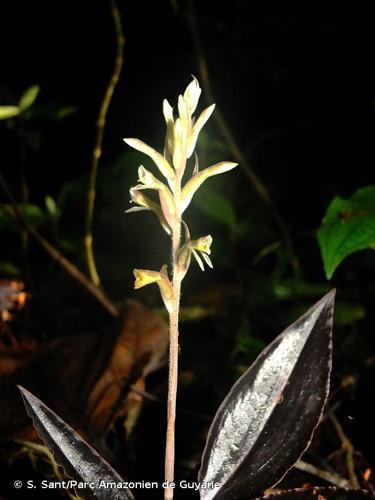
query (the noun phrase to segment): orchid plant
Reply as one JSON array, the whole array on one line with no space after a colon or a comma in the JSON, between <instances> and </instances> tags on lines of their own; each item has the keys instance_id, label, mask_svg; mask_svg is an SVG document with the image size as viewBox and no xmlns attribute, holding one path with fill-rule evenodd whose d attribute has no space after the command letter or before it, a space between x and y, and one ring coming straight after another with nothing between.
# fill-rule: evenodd
<instances>
[{"instance_id":1,"label":"orchid plant","mask_svg":"<svg viewBox=\"0 0 375 500\"><path fill-rule=\"evenodd\" d=\"M135 283L133 288L137 289L155 282L159 287L162 298L169 315L170 338L169 357L169 373L165 467L165 480L169 485L174 480L175 423L178 369L178 331L181 284L188 270L192 254L203 272L205 263L212 268L210 257L212 240L211 235L203 236L192 240L188 226L182 217L199 188L207 178L233 169L238 163L223 161L199 171L198 157L195 151L198 137L200 132L214 110L215 103L204 109L196 120L194 116L202 90L194 77L183 94L178 97L178 116L174 118L173 108L165 98L163 102L163 112L166 125L166 134L163 155L137 138L128 138L123 140L131 147L145 154L152 159L165 180L163 183L142 165L138 169L139 184L130 188L131 201L136 205L126 212L145 210L154 212L164 230L171 238L172 246L171 279L168 272L168 267L165 263L159 271L143 269L134 269ZM195 162L191 176L183 184L187 161L195 155ZM158 202L145 195L144 190L153 190L157 192ZM173 499L173 488L168 486L165 490L165 499ZM182 226L184 235L182 241Z\"/></svg>"}]
</instances>

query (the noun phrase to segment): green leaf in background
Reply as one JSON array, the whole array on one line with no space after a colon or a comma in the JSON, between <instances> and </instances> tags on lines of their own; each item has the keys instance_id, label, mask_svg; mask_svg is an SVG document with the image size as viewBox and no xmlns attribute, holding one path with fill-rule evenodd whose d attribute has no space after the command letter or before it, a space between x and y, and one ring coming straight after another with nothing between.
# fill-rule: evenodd
<instances>
[{"instance_id":1,"label":"green leaf in background","mask_svg":"<svg viewBox=\"0 0 375 500\"><path fill-rule=\"evenodd\" d=\"M214 191L209 188L203 188L200 195L195 197L195 205L206 215L230 227L234 226L236 223L236 213L230 200L222 193Z\"/></svg>"},{"instance_id":2,"label":"green leaf in background","mask_svg":"<svg viewBox=\"0 0 375 500\"><path fill-rule=\"evenodd\" d=\"M327 294L330 288L328 284L324 283L314 283L308 282L298 279L293 278L293 279L276 280L273 284L273 292L276 297L280 300L289 300L297 298L314 298L320 295Z\"/></svg>"},{"instance_id":3,"label":"green leaf in background","mask_svg":"<svg viewBox=\"0 0 375 500\"><path fill-rule=\"evenodd\" d=\"M60 214L59 208L58 207L54 199L50 196L45 196L45 201L46 209L51 218L55 220L59 218Z\"/></svg>"},{"instance_id":4,"label":"green leaf in background","mask_svg":"<svg viewBox=\"0 0 375 500\"><path fill-rule=\"evenodd\" d=\"M0 274L1 276L14 277L20 276L21 273L19 269L13 262L9 261L0 261Z\"/></svg>"},{"instance_id":5,"label":"green leaf in background","mask_svg":"<svg viewBox=\"0 0 375 500\"><path fill-rule=\"evenodd\" d=\"M251 329L250 323L247 319L243 319L240 325L236 336L235 343L232 353L232 356L239 358L242 362L240 366L238 367L240 371L243 371L258 355L265 347L265 342L261 339L253 335Z\"/></svg>"},{"instance_id":6,"label":"green leaf in background","mask_svg":"<svg viewBox=\"0 0 375 500\"><path fill-rule=\"evenodd\" d=\"M366 309L362 304L355 302L341 301L337 301L335 305L335 309L334 316L335 325L342 326L346 326L354 323L365 318L366 316ZM306 308L306 304L304 303L299 305L292 308L289 312L287 316L287 321L293 320L301 315Z\"/></svg>"},{"instance_id":7,"label":"green leaf in background","mask_svg":"<svg viewBox=\"0 0 375 500\"><path fill-rule=\"evenodd\" d=\"M354 252L361 250L375 247L375 186L370 186L359 189L348 200L340 197L335 197L329 206L327 210L317 234L327 279L330 279L338 266L346 257Z\"/></svg>"},{"instance_id":8,"label":"green leaf in background","mask_svg":"<svg viewBox=\"0 0 375 500\"><path fill-rule=\"evenodd\" d=\"M50 103L37 103L28 110L27 114L27 118L31 120L56 121L63 119L71 115L76 112L76 108L69 104Z\"/></svg>"},{"instance_id":9,"label":"green leaf in background","mask_svg":"<svg viewBox=\"0 0 375 500\"><path fill-rule=\"evenodd\" d=\"M353 303L345 302L341 301L336 304L335 311L335 323L340 326L345 326L362 319L366 316L366 312L365 307L358 303Z\"/></svg>"},{"instance_id":10,"label":"green leaf in background","mask_svg":"<svg viewBox=\"0 0 375 500\"><path fill-rule=\"evenodd\" d=\"M23 203L19 205L19 209L27 221L34 227L39 228L45 223L46 219L46 214L41 208L34 204ZM19 226L15 224L14 219L11 215L13 211L12 205L4 204L0 208L0 230L4 229L8 230L19 231Z\"/></svg>"},{"instance_id":11,"label":"green leaf in background","mask_svg":"<svg viewBox=\"0 0 375 500\"><path fill-rule=\"evenodd\" d=\"M40 89L39 85L34 85L26 90L21 97L19 101L19 107L21 111L24 111L30 107L35 101L39 93Z\"/></svg>"},{"instance_id":12,"label":"green leaf in background","mask_svg":"<svg viewBox=\"0 0 375 500\"><path fill-rule=\"evenodd\" d=\"M20 112L20 108L16 106L0 106L0 120L5 120L13 117L18 115Z\"/></svg>"}]
</instances>

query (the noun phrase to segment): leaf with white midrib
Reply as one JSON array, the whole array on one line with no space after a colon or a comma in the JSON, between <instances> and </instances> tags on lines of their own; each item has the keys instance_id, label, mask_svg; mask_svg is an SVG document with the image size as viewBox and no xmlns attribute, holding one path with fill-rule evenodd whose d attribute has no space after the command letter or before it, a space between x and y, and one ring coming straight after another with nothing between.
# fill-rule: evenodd
<instances>
[{"instance_id":1,"label":"leaf with white midrib","mask_svg":"<svg viewBox=\"0 0 375 500\"><path fill-rule=\"evenodd\" d=\"M77 432L66 423L35 396L25 389L19 386L28 415L32 418L34 425L42 439L54 455L57 463L63 467L67 475L80 482L94 483L96 486L79 490L79 493L87 498L93 496L101 500L135 500L129 489L125 488L100 487L100 482L107 483L125 483L120 475L87 443L79 436Z\"/></svg>"},{"instance_id":2,"label":"leaf with white midrib","mask_svg":"<svg viewBox=\"0 0 375 500\"><path fill-rule=\"evenodd\" d=\"M319 422L328 392L331 363L331 333L334 292L330 292L303 316L288 328L271 343L233 387L218 410L209 432L199 475L200 482L219 483L221 487L214 489L201 489L201 498L205 500L217 499L242 498L241 494L252 495L278 482L299 458L310 442L313 431Z\"/></svg>"}]
</instances>

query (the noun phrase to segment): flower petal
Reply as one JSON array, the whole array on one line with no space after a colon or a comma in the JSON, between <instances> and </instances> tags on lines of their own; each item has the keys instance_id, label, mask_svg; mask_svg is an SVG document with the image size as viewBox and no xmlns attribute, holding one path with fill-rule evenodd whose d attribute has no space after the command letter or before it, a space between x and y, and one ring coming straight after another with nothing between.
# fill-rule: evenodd
<instances>
[{"instance_id":1,"label":"flower petal","mask_svg":"<svg viewBox=\"0 0 375 500\"><path fill-rule=\"evenodd\" d=\"M205 252L201 252L201 255L207 264L212 270L213 266L212 262L210 258Z\"/></svg>"},{"instance_id":2,"label":"flower petal","mask_svg":"<svg viewBox=\"0 0 375 500\"><path fill-rule=\"evenodd\" d=\"M191 241L191 246L196 250L210 254L210 248L213 240L211 235L207 235L207 236L202 237L195 240Z\"/></svg>"},{"instance_id":3,"label":"flower petal","mask_svg":"<svg viewBox=\"0 0 375 500\"><path fill-rule=\"evenodd\" d=\"M182 201L182 208L181 212L182 214L189 204L193 196L197 190L206 179L212 176L220 174L228 171L234 168L239 164L231 162L220 162L203 170L192 176L182 189L182 193L181 197Z\"/></svg>"},{"instance_id":4,"label":"flower petal","mask_svg":"<svg viewBox=\"0 0 375 500\"><path fill-rule=\"evenodd\" d=\"M171 235L171 230L169 225L164 215L160 205L149 198L148 198L138 186L136 186L132 188L131 187L130 192L131 200L140 207L132 207L125 212L134 212L140 210L150 210L154 212L158 218L161 225L167 234Z\"/></svg>"},{"instance_id":5,"label":"flower petal","mask_svg":"<svg viewBox=\"0 0 375 500\"><path fill-rule=\"evenodd\" d=\"M153 283L157 283L164 303L168 311L171 312L173 307L173 288L169 280L167 275L165 274L166 266L162 266L161 272L152 271L143 269L134 269L133 272L136 279L134 285L134 289L138 289L149 284Z\"/></svg>"},{"instance_id":6,"label":"flower petal","mask_svg":"<svg viewBox=\"0 0 375 500\"><path fill-rule=\"evenodd\" d=\"M173 125L174 127L173 109L172 107L166 99L164 99L163 104L163 113L167 128L166 135L166 144L169 151L172 155L173 150L174 138Z\"/></svg>"},{"instance_id":7,"label":"flower petal","mask_svg":"<svg viewBox=\"0 0 375 500\"><path fill-rule=\"evenodd\" d=\"M204 268L204 267L203 263L200 257L197 252L193 249L192 248L192 253L196 260L198 264L202 271L206 270Z\"/></svg>"},{"instance_id":8,"label":"flower petal","mask_svg":"<svg viewBox=\"0 0 375 500\"><path fill-rule=\"evenodd\" d=\"M144 189L153 189L158 191L161 208L165 218L169 225L173 225L176 215L176 207L174 199L172 193L166 185L160 181L150 172L141 165L138 170L139 180L143 183L134 187L132 191L138 191Z\"/></svg>"},{"instance_id":9,"label":"flower petal","mask_svg":"<svg viewBox=\"0 0 375 500\"><path fill-rule=\"evenodd\" d=\"M179 115L181 122L182 129L184 133L185 137L187 137L190 135L191 125L191 117L189 113L188 107L183 97L180 95L178 99L178 107Z\"/></svg>"},{"instance_id":10,"label":"flower petal","mask_svg":"<svg viewBox=\"0 0 375 500\"><path fill-rule=\"evenodd\" d=\"M193 127L190 138L187 150L187 158L190 158L195 148L198 136L202 128L210 117L215 108L215 104L212 105L203 110Z\"/></svg>"},{"instance_id":11,"label":"flower petal","mask_svg":"<svg viewBox=\"0 0 375 500\"><path fill-rule=\"evenodd\" d=\"M173 123L173 108L169 103L167 99L164 99L163 102L163 114L167 125L169 121L172 121Z\"/></svg>"},{"instance_id":12,"label":"flower petal","mask_svg":"<svg viewBox=\"0 0 375 500\"><path fill-rule=\"evenodd\" d=\"M181 248L178 253L177 260L177 264L178 272L180 273L181 279L185 276L190 265L191 260L191 256L192 250L189 243L185 243Z\"/></svg>"},{"instance_id":13,"label":"flower petal","mask_svg":"<svg viewBox=\"0 0 375 500\"><path fill-rule=\"evenodd\" d=\"M169 226L173 227L177 217L176 206L173 198L169 191L160 189L158 191L161 208L163 214Z\"/></svg>"},{"instance_id":14,"label":"flower petal","mask_svg":"<svg viewBox=\"0 0 375 500\"><path fill-rule=\"evenodd\" d=\"M155 163L159 169L162 174L169 180L175 180L175 175L174 171L164 156L148 145L142 141L138 139L134 138L125 138L124 141L131 147L145 154L151 158Z\"/></svg>"},{"instance_id":15,"label":"flower petal","mask_svg":"<svg viewBox=\"0 0 375 500\"><path fill-rule=\"evenodd\" d=\"M141 211L147 210L148 212L150 209L150 208L142 206L134 206L136 207L132 207L126 210L125 213L129 213Z\"/></svg>"},{"instance_id":16,"label":"flower petal","mask_svg":"<svg viewBox=\"0 0 375 500\"><path fill-rule=\"evenodd\" d=\"M161 267L160 272L161 274L165 276L169 279L168 276L168 268L167 264L165 264Z\"/></svg>"},{"instance_id":17,"label":"flower petal","mask_svg":"<svg viewBox=\"0 0 375 500\"><path fill-rule=\"evenodd\" d=\"M161 279L160 272L153 271L142 269L134 269L133 272L135 278L134 289L138 289L149 284L159 281Z\"/></svg>"},{"instance_id":18,"label":"flower petal","mask_svg":"<svg viewBox=\"0 0 375 500\"><path fill-rule=\"evenodd\" d=\"M183 97L187 105L190 114L191 116L194 112L197 106L200 97L201 91L198 81L194 76L193 79L187 87L184 93Z\"/></svg>"},{"instance_id":19,"label":"flower petal","mask_svg":"<svg viewBox=\"0 0 375 500\"><path fill-rule=\"evenodd\" d=\"M182 123L180 118L177 118L174 124L174 139L173 160L173 164L177 172L183 172L186 164L186 135L183 129Z\"/></svg>"},{"instance_id":20,"label":"flower petal","mask_svg":"<svg viewBox=\"0 0 375 500\"><path fill-rule=\"evenodd\" d=\"M138 175L139 181L143 184L145 188L152 189L161 189L163 188L168 189L166 185L160 181L149 171L142 165L138 168Z\"/></svg>"}]
</instances>

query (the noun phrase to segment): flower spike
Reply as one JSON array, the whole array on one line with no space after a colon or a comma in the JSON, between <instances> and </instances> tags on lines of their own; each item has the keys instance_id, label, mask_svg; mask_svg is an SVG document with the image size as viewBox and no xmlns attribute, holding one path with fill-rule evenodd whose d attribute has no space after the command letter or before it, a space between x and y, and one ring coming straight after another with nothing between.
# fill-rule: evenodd
<instances>
[{"instance_id":1,"label":"flower spike","mask_svg":"<svg viewBox=\"0 0 375 500\"><path fill-rule=\"evenodd\" d=\"M151 210L157 215L162 226L171 235L172 245L172 268L173 282L169 279L167 266L163 265L159 272L143 269L134 269L135 282L133 287L137 289L152 283L157 283L166 308L169 314L170 342L168 401L168 416L165 467L165 479L168 484L172 484L174 477L174 427L178 371L178 328L181 284L189 268L192 254L203 272L206 265L212 268L212 263L210 259L212 240L211 234L191 241L189 229L182 219L182 214L188 206L197 190L207 178L230 170L238 164L230 162L221 162L200 171L197 154L195 150L199 134L214 110L214 104L203 110L196 120L194 116L202 90L197 80L194 76L182 95L178 97L176 118L172 107L166 99L163 102L163 112L166 128L163 155L137 138L124 139L128 145L150 157L166 179L165 183L161 181L142 165L138 169L139 183L130 189L131 200L137 205L127 211ZM183 187L182 180L185 172L187 161L195 152L195 164L190 178ZM158 194L160 204L147 197L143 191L147 189L155 190ZM173 489L166 488L166 498L173 498ZM185 229L185 241L181 244L181 234L182 224Z\"/></svg>"}]
</instances>

